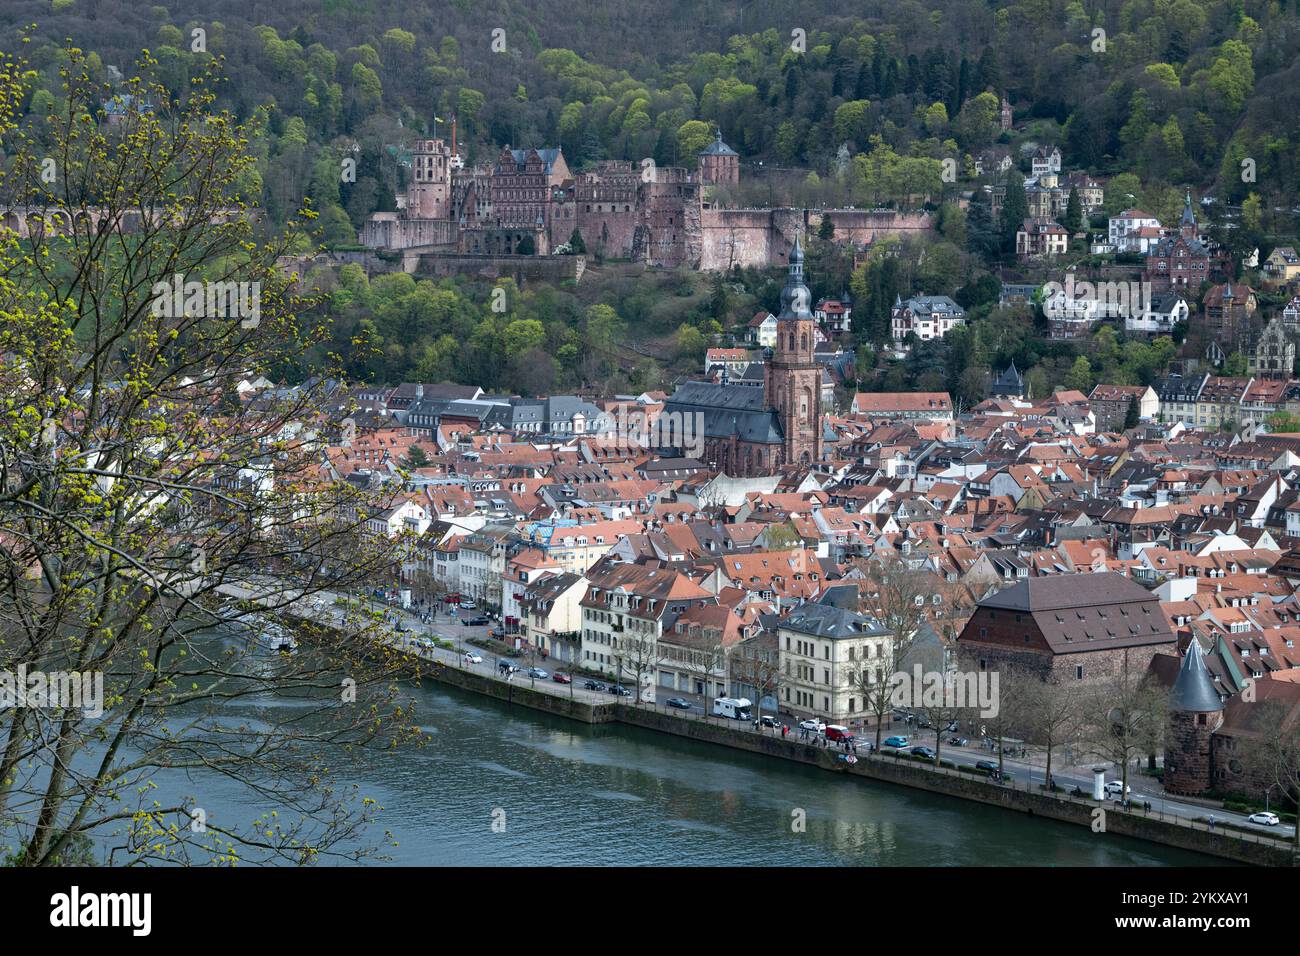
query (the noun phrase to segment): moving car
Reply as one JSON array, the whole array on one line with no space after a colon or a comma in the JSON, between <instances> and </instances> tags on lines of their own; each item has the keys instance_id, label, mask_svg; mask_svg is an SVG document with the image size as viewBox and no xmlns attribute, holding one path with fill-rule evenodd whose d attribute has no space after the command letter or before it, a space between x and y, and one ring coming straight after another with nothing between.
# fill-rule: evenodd
<instances>
[{"instance_id":1,"label":"moving car","mask_svg":"<svg viewBox=\"0 0 1300 956\"><path fill-rule=\"evenodd\" d=\"M851 731L846 727L838 725L828 725L825 729L825 734L828 740L833 741L853 741L853 735Z\"/></svg>"},{"instance_id":2,"label":"moving car","mask_svg":"<svg viewBox=\"0 0 1300 956\"><path fill-rule=\"evenodd\" d=\"M1131 794L1131 787L1125 787L1120 780L1114 780L1106 783L1104 787L1105 792L1113 794L1118 794L1122 791L1126 796Z\"/></svg>"},{"instance_id":3,"label":"moving car","mask_svg":"<svg viewBox=\"0 0 1300 956\"><path fill-rule=\"evenodd\" d=\"M974 765L976 770L988 773L996 773L998 769L998 765L997 762L988 760L980 760Z\"/></svg>"},{"instance_id":4,"label":"moving car","mask_svg":"<svg viewBox=\"0 0 1300 956\"><path fill-rule=\"evenodd\" d=\"M957 736L949 737L948 744L957 747L963 747L968 746L969 742L968 738Z\"/></svg>"},{"instance_id":5,"label":"moving car","mask_svg":"<svg viewBox=\"0 0 1300 956\"><path fill-rule=\"evenodd\" d=\"M883 741L883 745L889 747L900 748L907 747L909 740L908 736L903 735L896 735L887 738Z\"/></svg>"},{"instance_id":6,"label":"moving car","mask_svg":"<svg viewBox=\"0 0 1300 956\"><path fill-rule=\"evenodd\" d=\"M934 750L926 746L913 746L909 752L914 756L923 757L927 759L933 759L936 755Z\"/></svg>"},{"instance_id":7,"label":"moving car","mask_svg":"<svg viewBox=\"0 0 1300 956\"><path fill-rule=\"evenodd\" d=\"M422 636L413 639L413 643L421 649L431 650L435 648L436 644L431 638Z\"/></svg>"},{"instance_id":8,"label":"moving car","mask_svg":"<svg viewBox=\"0 0 1300 956\"><path fill-rule=\"evenodd\" d=\"M553 681L560 684L571 684L572 680L570 676L563 672L556 672L552 677Z\"/></svg>"},{"instance_id":9,"label":"moving car","mask_svg":"<svg viewBox=\"0 0 1300 956\"><path fill-rule=\"evenodd\" d=\"M608 689L605 684L599 681L589 679L584 682L583 686L585 689L604 692Z\"/></svg>"},{"instance_id":10,"label":"moving car","mask_svg":"<svg viewBox=\"0 0 1300 956\"><path fill-rule=\"evenodd\" d=\"M692 705L689 701L679 697L669 698L666 702L667 706L678 709L690 709Z\"/></svg>"},{"instance_id":11,"label":"moving car","mask_svg":"<svg viewBox=\"0 0 1300 956\"><path fill-rule=\"evenodd\" d=\"M1274 826L1279 824L1280 820L1278 816L1271 812L1257 812L1248 817L1249 823L1270 826Z\"/></svg>"},{"instance_id":12,"label":"moving car","mask_svg":"<svg viewBox=\"0 0 1300 956\"><path fill-rule=\"evenodd\" d=\"M629 697L633 695L629 690L621 685L616 684L609 688L609 693L622 697Z\"/></svg>"},{"instance_id":13,"label":"moving car","mask_svg":"<svg viewBox=\"0 0 1300 956\"><path fill-rule=\"evenodd\" d=\"M489 618L483 615L479 615L465 620L464 623L465 626L483 626L489 624Z\"/></svg>"},{"instance_id":14,"label":"moving car","mask_svg":"<svg viewBox=\"0 0 1300 956\"><path fill-rule=\"evenodd\" d=\"M545 679L550 675L547 671L538 667L530 667L527 672L527 676L534 679Z\"/></svg>"},{"instance_id":15,"label":"moving car","mask_svg":"<svg viewBox=\"0 0 1300 956\"><path fill-rule=\"evenodd\" d=\"M765 715L761 717L761 726L779 729L783 726L779 719L770 715Z\"/></svg>"},{"instance_id":16,"label":"moving car","mask_svg":"<svg viewBox=\"0 0 1300 956\"><path fill-rule=\"evenodd\" d=\"M482 663L483 659L481 655L471 651L467 651L464 655L465 662L473 664Z\"/></svg>"},{"instance_id":17,"label":"moving car","mask_svg":"<svg viewBox=\"0 0 1300 956\"><path fill-rule=\"evenodd\" d=\"M509 674L518 672L520 668L509 661L499 660L498 663L498 667L501 672Z\"/></svg>"},{"instance_id":18,"label":"moving car","mask_svg":"<svg viewBox=\"0 0 1300 956\"><path fill-rule=\"evenodd\" d=\"M475 601L471 599L462 599L459 603L459 607L462 609L471 610L476 609L477 606Z\"/></svg>"},{"instance_id":19,"label":"moving car","mask_svg":"<svg viewBox=\"0 0 1300 956\"><path fill-rule=\"evenodd\" d=\"M812 718L800 722L799 727L802 729L818 733L823 733L826 729L826 724L816 718Z\"/></svg>"}]
</instances>

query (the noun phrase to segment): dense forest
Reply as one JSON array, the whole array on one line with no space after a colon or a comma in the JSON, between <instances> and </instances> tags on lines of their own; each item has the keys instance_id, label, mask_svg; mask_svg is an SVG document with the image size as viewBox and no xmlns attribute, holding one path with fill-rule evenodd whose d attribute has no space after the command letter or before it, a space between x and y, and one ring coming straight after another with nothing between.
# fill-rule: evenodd
<instances>
[{"instance_id":1,"label":"dense forest","mask_svg":"<svg viewBox=\"0 0 1300 956\"><path fill-rule=\"evenodd\" d=\"M1294 208L1300 185L1300 0L1133 0L1085 4L1077 0L911 0L854 4L661 0L652 6L620 0L470 0L401 4L387 0L188 0L152 6L121 0L9 0L0 11L0 49L22 48L37 76L24 112L38 140L41 118L59 105L66 43L85 49L107 91L134 73L142 48L158 63L152 72L179 98L214 56L225 63L218 103L254 124L257 173L245 186L273 228L308 199L319 214L322 242L347 248L371 211L391 209L404 182L403 147L420 134L446 135L453 114L467 162L488 160L504 145L561 145L572 169L599 159L653 157L661 165L689 163L717 128L742 157L742 181L769 199L810 204L907 205L927 196L941 223L934 242L901 258L877 257L854 274L828 241L809 267L817 295L853 288L863 312L855 336L878 343L894 293L945 292L987 312L989 268L1008 254L1007 228L977 203L965 212L951 204L959 190L971 188L973 157L988 146L1012 141L997 123L1003 95L1014 107L1018 135L1061 146L1067 166L1111 179L1107 212L1138 201L1169 217L1188 187L1246 210L1231 243L1242 249L1295 233ZM368 323L379 358L358 358L356 372L381 376L466 374L466 362L448 366L450 342L496 349L512 323L540 323L491 361L468 363L490 388L571 387L627 372L630 386L654 379L650 363L630 368L612 341L587 337L589 298L561 289L517 297L508 317L489 314L474 283L382 281L366 285L349 273L327 299L346 330ZM774 306L772 277L739 275L720 285L700 276L677 281L681 309L659 334L663 360L691 359L712 336L748 318L745 308ZM1057 381L1083 361L1107 367L1093 355L1064 354L1046 373ZM613 305L617 329L641 329L622 290ZM1016 354L1003 335L981 361L1001 362ZM961 157L959 182L941 180L940 161ZM355 181L340 182L339 163L347 155L358 159ZM1031 342L1019 356L1032 365L1044 358ZM542 371L519 355L545 356ZM605 354L610 364L594 368L589 358ZM977 396L973 374L964 392Z\"/></svg>"}]
</instances>

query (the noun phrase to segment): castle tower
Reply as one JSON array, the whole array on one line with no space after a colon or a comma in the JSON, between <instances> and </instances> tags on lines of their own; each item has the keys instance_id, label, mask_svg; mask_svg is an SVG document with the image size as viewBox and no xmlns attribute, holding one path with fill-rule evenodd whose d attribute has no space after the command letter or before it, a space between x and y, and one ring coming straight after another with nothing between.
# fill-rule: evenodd
<instances>
[{"instance_id":1,"label":"castle tower","mask_svg":"<svg viewBox=\"0 0 1300 956\"><path fill-rule=\"evenodd\" d=\"M739 155L724 143L719 130L713 143L700 152L698 158L700 181L705 184L734 185L739 182Z\"/></svg>"},{"instance_id":2,"label":"castle tower","mask_svg":"<svg viewBox=\"0 0 1300 956\"><path fill-rule=\"evenodd\" d=\"M1190 642L1169 697L1169 723L1165 755L1163 784L1168 792L1194 796L1211 789L1213 780L1212 737L1221 724L1223 715L1222 703L1205 663L1199 643L1194 636Z\"/></svg>"},{"instance_id":3,"label":"castle tower","mask_svg":"<svg viewBox=\"0 0 1300 956\"><path fill-rule=\"evenodd\" d=\"M790 464L817 462L821 455L821 368L814 359L815 337L815 320L810 310L811 294L804 282L802 249L797 236L791 253L788 279L781 293L782 309L777 318L777 341L767 371L767 404L778 412L783 434L783 463Z\"/></svg>"},{"instance_id":4,"label":"castle tower","mask_svg":"<svg viewBox=\"0 0 1300 956\"><path fill-rule=\"evenodd\" d=\"M412 181L407 190L406 216L410 219L449 219L451 215L451 151L442 139L418 141L412 154Z\"/></svg>"}]
</instances>

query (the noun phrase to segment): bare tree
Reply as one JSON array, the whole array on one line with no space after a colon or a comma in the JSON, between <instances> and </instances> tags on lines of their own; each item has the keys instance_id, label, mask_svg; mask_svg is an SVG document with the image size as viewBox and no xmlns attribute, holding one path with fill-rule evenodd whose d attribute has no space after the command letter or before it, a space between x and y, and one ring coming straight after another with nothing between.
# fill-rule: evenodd
<instances>
[{"instance_id":1,"label":"bare tree","mask_svg":"<svg viewBox=\"0 0 1300 956\"><path fill-rule=\"evenodd\" d=\"M876 725L875 746L880 749L885 717L895 708L894 678L909 657L917 637L927 620L927 602L934 593L937 576L928 570L913 567L901 557L892 554L874 558L871 562L862 600L863 612L875 618L890 635L889 639L880 645L881 655L867 660L856 675L856 681L864 696L865 709L872 715Z\"/></svg>"},{"instance_id":2,"label":"bare tree","mask_svg":"<svg viewBox=\"0 0 1300 956\"><path fill-rule=\"evenodd\" d=\"M944 735L950 732L953 724L975 712L972 707L966 706L954 692L956 675L951 672L944 672L942 676L943 684L929 701L923 696L919 712L930 725L935 737L935 754L933 761L936 766L940 762Z\"/></svg>"},{"instance_id":3,"label":"bare tree","mask_svg":"<svg viewBox=\"0 0 1300 956\"><path fill-rule=\"evenodd\" d=\"M635 675L634 703L640 703L644 679L648 674L653 681L653 675L665 658L664 651L653 634L638 634L632 631L629 623L628 629L615 639L613 649L613 656L616 667L617 679L621 683L625 673Z\"/></svg>"},{"instance_id":4,"label":"bare tree","mask_svg":"<svg viewBox=\"0 0 1300 956\"><path fill-rule=\"evenodd\" d=\"M109 862L279 860L305 863L339 853L362 834L374 810L332 784L334 770L352 749L376 738L393 745L415 735L394 679L406 666L374 623L353 634L312 628L313 651L267 663L246 631L272 625L221 603L230 594L256 594L260 615L283 613L309 595L345 588L392 562L390 543L366 533L366 522L392 499L333 480L323 464L323 384L335 364L320 353L330 332L278 258L307 247L295 223L282 241L263 242L241 193L257 174L245 144L257 134L216 108L211 86L219 66L187 87L182 104L163 85L133 78L125 87L150 110L132 110L117 124L107 124L99 105L115 94L95 81L85 53L69 48L61 71L65 95L41 122L17 125L25 63L0 53L0 127L14 165L0 176L4 196L31 211L29 237L0 231L0 393L9 411L0 416L0 669L103 675L102 715L95 719L64 703L8 711L0 731L0 826L19 865L51 865L75 857L99 835L116 834ZM193 821L201 797L154 802L154 777L163 772L218 776L245 788L275 819ZM236 398L239 381L293 367L311 351L322 378L251 402ZM270 693L292 693L312 703L291 720L246 727L237 709ZM290 585L278 573L296 565L306 584ZM41 157L50 157L59 175L47 182ZM145 54L139 68L147 74L158 65Z\"/></svg>"},{"instance_id":5,"label":"bare tree","mask_svg":"<svg viewBox=\"0 0 1300 956\"><path fill-rule=\"evenodd\" d=\"M762 698L768 694L777 695L780 680L779 649L775 638L767 631L742 642L734 647L728 657L728 668L732 684L741 683L755 689L754 717L762 721Z\"/></svg>"},{"instance_id":6,"label":"bare tree","mask_svg":"<svg viewBox=\"0 0 1300 956\"><path fill-rule=\"evenodd\" d=\"M998 667L998 691L995 713L979 718L981 734L996 743L999 777L1004 773L1004 740L1008 738L1024 739L1028 722L1027 705L1033 698L1032 686L1042 682L1039 676L1027 670L1010 666Z\"/></svg>"},{"instance_id":7,"label":"bare tree","mask_svg":"<svg viewBox=\"0 0 1300 956\"><path fill-rule=\"evenodd\" d=\"M1241 772L1266 798L1275 791L1283 803L1290 803L1296 814L1294 841L1300 849L1300 706L1286 700L1269 681L1257 681L1252 688L1258 699L1241 705L1246 708L1239 721L1240 754L1228 758L1228 769Z\"/></svg>"},{"instance_id":8,"label":"bare tree","mask_svg":"<svg viewBox=\"0 0 1300 956\"><path fill-rule=\"evenodd\" d=\"M1072 683L1060 683L1048 680L1026 680L1021 683L1020 700L1022 706L1017 708L1023 715L1023 723L1028 741L1041 745L1045 748L1047 757L1044 775L1044 785L1049 787L1052 779L1051 771L1056 748L1075 740L1083 720L1084 702L1077 685Z\"/></svg>"},{"instance_id":9,"label":"bare tree","mask_svg":"<svg viewBox=\"0 0 1300 956\"><path fill-rule=\"evenodd\" d=\"M1149 753L1153 739L1158 739L1159 732L1155 725L1164 725L1168 692L1152 678L1146 668L1136 664L1126 648L1119 664L1113 674L1090 685L1082 694L1083 726L1093 753L1113 763L1119 768L1121 782L1121 798L1128 799L1130 767L1145 753Z\"/></svg>"}]
</instances>

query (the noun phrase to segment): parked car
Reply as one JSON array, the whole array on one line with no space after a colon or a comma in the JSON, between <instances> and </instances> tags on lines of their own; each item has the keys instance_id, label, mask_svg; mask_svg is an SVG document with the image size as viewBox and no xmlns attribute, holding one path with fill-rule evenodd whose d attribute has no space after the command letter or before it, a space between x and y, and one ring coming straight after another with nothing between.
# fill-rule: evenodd
<instances>
[{"instance_id":1,"label":"parked car","mask_svg":"<svg viewBox=\"0 0 1300 956\"><path fill-rule=\"evenodd\" d=\"M812 718L800 722L799 728L813 732L820 733L826 731L826 724L816 718Z\"/></svg>"},{"instance_id":2,"label":"parked car","mask_svg":"<svg viewBox=\"0 0 1300 956\"><path fill-rule=\"evenodd\" d=\"M607 690L607 688L605 684L599 681L588 679L583 684L584 688L590 690L603 692Z\"/></svg>"},{"instance_id":3,"label":"parked car","mask_svg":"<svg viewBox=\"0 0 1300 956\"><path fill-rule=\"evenodd\" d=\"M481 655L471 651L468 651L464 653L464 658L467 663L473 664L482 663L483 659Z\"/></svg>"},{"instance_id":4,"label":"parked car","mask_svg":"<svg viewBox=\"0 0 1300 956\"><path fill-rule=\"evenodd\" d=\"M761 717L761 726L778 729L783 726L779 719L770 715L765 715Z\"/></svg>"},{"instance_id":5,"label":"parked car","mask_svg":"<svg viewBox=\"0 0 1300 956\"><path fill-rule=\"evenodd\" d=\"M963 747L968 746L969 740L966 738L958 736L948 738L948 744L957 747Z\"/></svg>"},{"instance_id":6,"label":"parked car","mask_svg":"<svg viewBox=\"0 0 1300 956\"><path fill-rule=\"evenodd\" d=\"M677 697L669 699L665 702L669 707L679 709L690 709L692 705L691 703L683 698Z\"/></svg>"},{"instance_id":7,"label":"parked car","mask_svg":"<svg viewBox=\"0 0 1300 956\"><path fill-rule=\"evenodd\" d=\"M489 624L489 618L483 615L479 615L468 619L463 622L465 626L484 626Z\"/></svg>"},{"instance_id":8,"label":"parked car","mask_svg":"<svg viewBox=\"0 0 1300 956\"><path fill-rule=\"evenodd\" d=\"M976 762L975 769L986 773L996 773L998 770L998 766L997 762L988 760L981 760Z\"/></svg>"},{"instance_id":9,"label":"parked car","mask_svg":"<svg viewBox=\"0 0 1300 956\"><path fill-rule=\"evenodd\" d=\"M883 742L884 746L896 748L903 748L907 746L909 741L909 737L902 735L896 735L886 738Z\"/></svg>"},{"instance_id":10,"label":"parked car","mask_svg":"<svg viewBox=\"0 0 1300 956\"><path fill-rule=\"evenodd\" d=\"M1131 787L1125 787L1121 781L1117 780L1106 782L1104 789L1106 793L1117 794L1123 792L1126 797L1131 793Z\"/></svg>"},{"instance_id":11,"label":"parked car","mask_svg":"<svg viewBox=\"0 0 1300 956\"><path fill-rule=\"evenodd\" d=\"M1270 826L1274 826L1279 824L1280 820L1278 816L1271 812L1257 812L1248 817L1249 823Z\"/></svg>"},{"instance_id":12,"label":"parked car","mask_svg":"<svg viewBox=\"0 0 1300 956\"><path fill-rule=\"evenodd\" d=\"M470 610L476 609L477 606L475 601L471 599L464 599L459 602L459 606L461 609Z\"/></svg>"},{"instance_id":13,"label":"parked car","mask_svg":"<svg viewBox=\"0 0 1300 956\"><path fill-rule=\"evenodd\" d=\"M926 746L914 746L909 751L913 756L922 757L933 760L936 755L934 750Z\"/></svg>"},{"instance_id":14,"label":"parked car","mask_svg":"<svg viewBox=\"0 0 1300 956\"><path fill-rule=\"evenodd\" d=\"M631 691L621 685L617 684L612 686L608 689L610 693L621 697L628 697L632 696Z\"/></svg>"},{"instance_id":15,"label":"parked car","mask_svg":"<svg viewBox=\"0 0 1300 956\"><path fill-rule=\"evenodd\" d=\"M556 672L552 677L553 681L559 684L571 684L572 680L569 675L563 672Z\"/></svg>"},{"instance_id":16,"label":"parked car","mask_svg":"<svg viewBox=\"0 0 1300 956\"><path fill-rule=\"evenodd\" d=\"M503 673L509 674L518 672L521 669L516 665L508 661L502 660L498 661L498 669Z\"/></svg>"}]
</instances>

